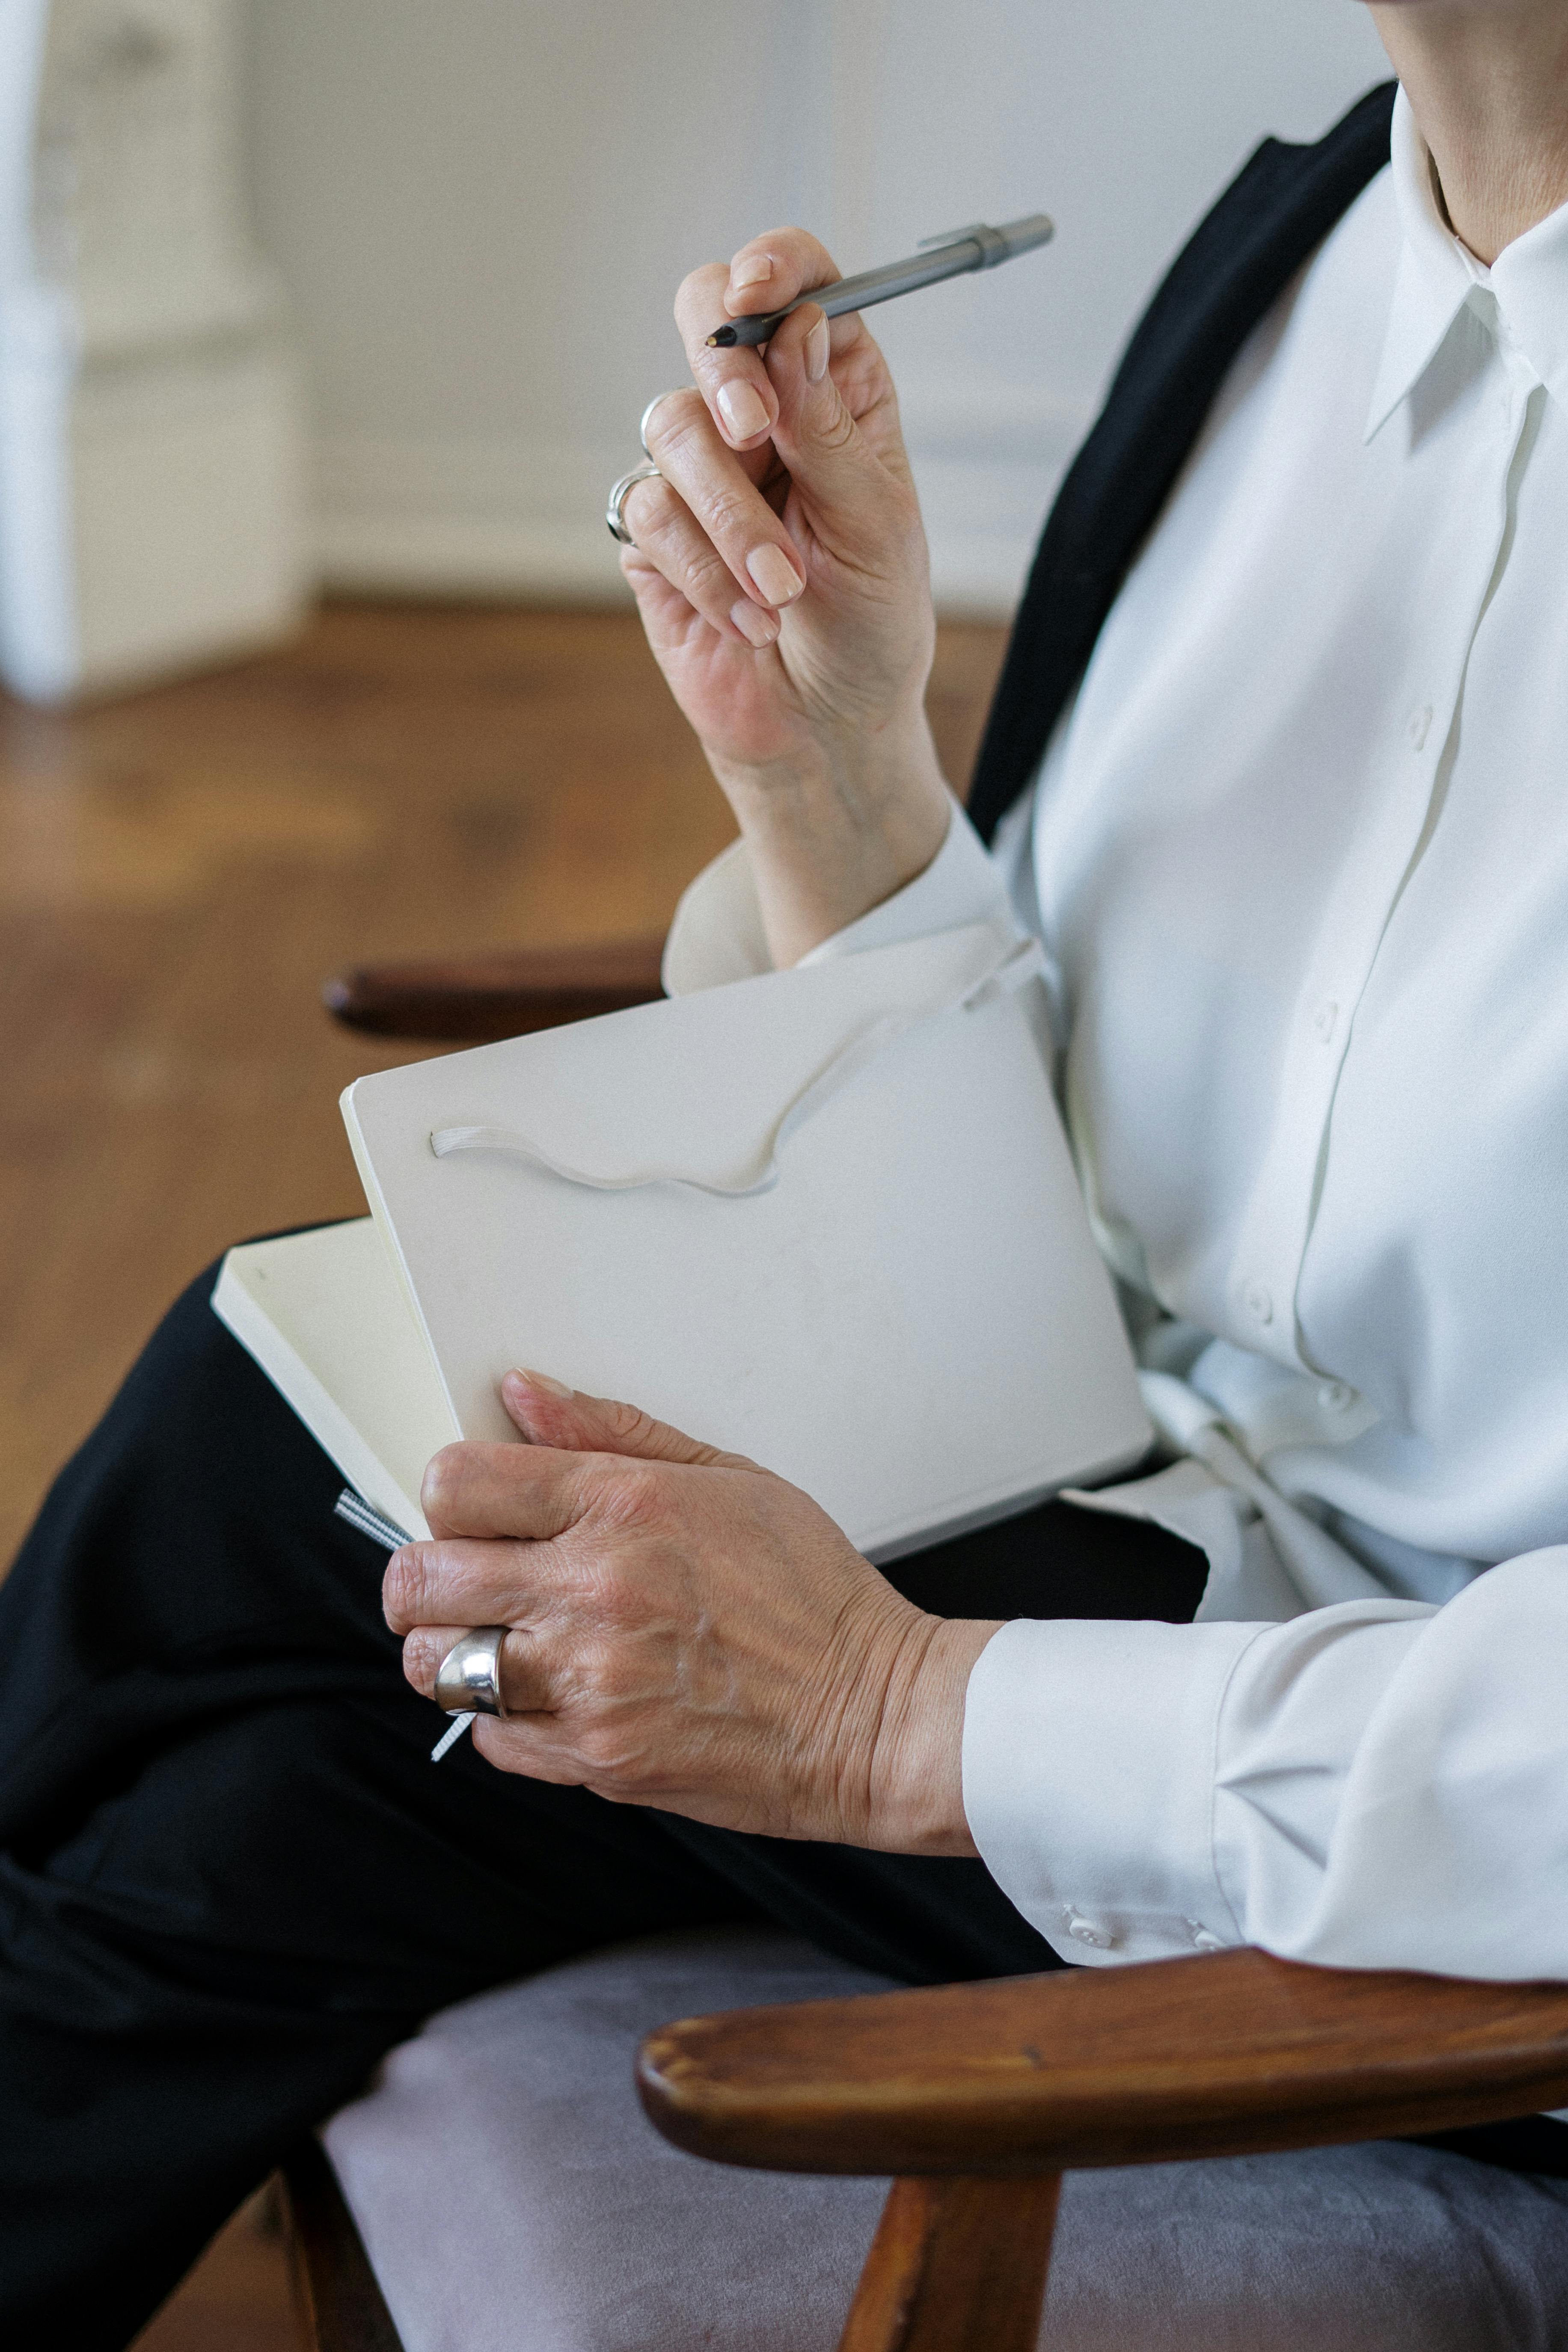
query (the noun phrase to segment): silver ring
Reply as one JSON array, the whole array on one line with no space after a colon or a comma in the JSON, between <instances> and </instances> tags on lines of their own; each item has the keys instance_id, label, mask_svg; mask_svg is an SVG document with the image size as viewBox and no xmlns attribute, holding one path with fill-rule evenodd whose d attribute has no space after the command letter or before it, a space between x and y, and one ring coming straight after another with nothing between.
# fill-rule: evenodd
<instances>
[{"instance_id":1,"label":"silver ring","mask_svg":"<svg viewBox=\"0 0 1568 2352\"><path fill-rule=\"evenodd\" d=\"M464 1633L445 1656L438 1670L433 1696L437 1704L447 1714L481 1713L504 1717L506 1711L499 1686L500 1652L508 1629L502 1625L473 1629Z\"/></svg>"},{"instance_id":2,"label":"silver ring","mask_svg":"<svg viewBox=\"0 0 1568 2352\"><path fill-rule=\"evenodd\" d=\"M655 460L655 454L649 446L647 436L649 422L658 405L672 395L672 390L687 388L678 387L654 396L643 412L638 429L639 443L650 461Z\"/></svg>"},{"instance_id":3,"label":"silver ring","mask_svg":"<svg viewBox=\"0 0 1568 2352\"><path fill-rule=\"evenodd\" d=\"M648 461L630 470L613 485L606 503L605 520L612 537L621 544L633 546L636 542L625 525L623 510L626 499L632 488L645 480L662 478L657 465Z\"/></svg>"}]
</instances>

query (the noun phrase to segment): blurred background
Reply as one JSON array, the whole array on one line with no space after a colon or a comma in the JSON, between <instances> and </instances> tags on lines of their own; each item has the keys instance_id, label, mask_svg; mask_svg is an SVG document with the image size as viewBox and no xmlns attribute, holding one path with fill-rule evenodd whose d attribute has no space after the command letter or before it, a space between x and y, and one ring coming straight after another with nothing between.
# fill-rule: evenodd
<instances>
[{"instance_id":1,"label":"blurred background","mask_svg":"<svg viewBox=\"0 0 1568 2352\"><path fill-rule=\"evenodd\" d=\"M1386 68L1356 0L0 0L0 1550L7 1559L55 1469L93 1423L168 1296L238 1236L361 1208L334 1102L350 1077L425 1049L334 1030L318 1003L330 971L368 959L658 935L684 882L731 835L730 818L642 646L601 516L647 398L684 373L669 306L679 276L768 225L801 220L853 271L961 222L1049 210L1058 236L1045 253L880 311L926 512L942 626L931 709L952 782L963 788L1020 581L1046 505L1151 283L1260 135L1312 139ZM264 2203L239 2218L150 2332L161 2348L292 2341Z\"/></svg>"},{"instance_id":2,"label":"blurred background","mask_svg":"<svg viewBox=\"0 0 1568 2352\"><path fill-rule=\"evenodd\" d=\"M581 0L570 9L512 0L268 0L253 16L245 108L256 233L288 289L306 354L311 394L315 561L340 585L576 594L614 584L612 552L596 516L648 395L683 374L669 299L684 270L779 221L809 223L850 271L953 225L1047 209L1059 224L1056 246L1002 277L970 279L880 313L875 327L895 365L930 527L938 598L994 615L1010 607L1052 482L1091 416L1110 363L1154 275L1260 134L1310 139L1386 68L1364 12L1351 0Z\"/></svg>"}]
</instances>

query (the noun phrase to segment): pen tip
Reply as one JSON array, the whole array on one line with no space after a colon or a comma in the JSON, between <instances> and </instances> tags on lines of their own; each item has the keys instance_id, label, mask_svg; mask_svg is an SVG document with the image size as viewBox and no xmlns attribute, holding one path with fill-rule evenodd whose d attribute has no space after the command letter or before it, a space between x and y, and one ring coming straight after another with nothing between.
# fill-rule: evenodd
<instances>
[{"instance_id":1,"label":"pen tip","mask_svg":"<svg viewBox=\"0 0 1568 2352\"><path fill-rule=\"evenodd\" d=\"M710 348L718 347L726 348L732 346L736 340L734 329L730 326L723 326L707 337L707 346Z\"/></svg>"}]
</instances>

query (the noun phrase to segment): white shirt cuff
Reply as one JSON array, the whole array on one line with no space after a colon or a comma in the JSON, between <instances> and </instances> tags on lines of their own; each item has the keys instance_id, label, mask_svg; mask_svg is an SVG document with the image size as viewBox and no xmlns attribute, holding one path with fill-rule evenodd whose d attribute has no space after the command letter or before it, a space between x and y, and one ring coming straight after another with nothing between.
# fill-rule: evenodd
<instances>
[{"instance_id":1,"label":"white shirt cuff","mask_svg":"<svg viewBox=\"0 0 1568 2352\"><path fill-rule=\"evenodd\" d=\"M965 1814L983 1860L1009 1899L1067 1960L1103 1965L1189 1954L1245 1942L1217 1875L1214 1838L1215 1740L1222 1699L1237 1662L1263 1628L1237 1623L1180 1625L1138 1621L1018 1620L1003 1626L981 1654L969 1680L963 1737Z\"/></svg>"},{"instance_id":2,"label":"white shirt cuff","mask_svg":"<svg viewBox=\"0 0 1568 2352\"><path fill-rule=\"evenodd\" d=\"M843 955L895 945L989 920L1002 920L1010 939L1017 930L1011 915L1005 880L961 805L954 799L943 844L932 862L905 887L811 950L801 961L807 966Z\"/></svg>"},{"instance_id":3,"label":"white shirt cuff","mask_svg":"<svg viewBox=\"0 0 1568 2352\"><path fill-rule=\"evenodd\" d=\"M1013 933L1005 881L962 808L954 801L943 845L929 866L904 887L810 951L802 961L806 966L845 954L897 944L990 919L1003 920ZM663 953L663 982L667 993L674 997L772 971L748 849L743 840L736 840L697 877L679 900Z\"/></svg>"},{"instance_id":4,"label":"white shirt cuff","mask_svg":"<svg viewBox=\"0 0 1568 2352\"><path fill-rule=\"evenodd\" d=\"M660 972L666 994L676 997L767 972L772 967L746 843L738 838L700 872L680 897L665 944Z\"/></svg>"}]
</instances>

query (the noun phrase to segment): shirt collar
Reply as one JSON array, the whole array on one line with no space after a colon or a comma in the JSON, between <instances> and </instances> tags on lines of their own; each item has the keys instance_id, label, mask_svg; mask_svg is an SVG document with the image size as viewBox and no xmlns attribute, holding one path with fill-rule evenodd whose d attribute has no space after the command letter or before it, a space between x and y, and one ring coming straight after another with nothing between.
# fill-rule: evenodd
<instances>
[{"instance_id":1,"label":"shirt collar","mask_svg":"<svg viewBox=\"0 0 1568 2352\"><path fill-rule=\"evenodd\" d=\"M1391 134L1392 177L1403 239L1384 343L1369 409L1365 436L1370 440L1423 376L1467 304L1476 310L1504 348L1515 348L1559 403L1568 407L1568 205L1562 207L1506 247L1489 271L1468 253L1439 212L1430 158L1403 89L1396 95Z\"/></svg>"}]
</instances>

